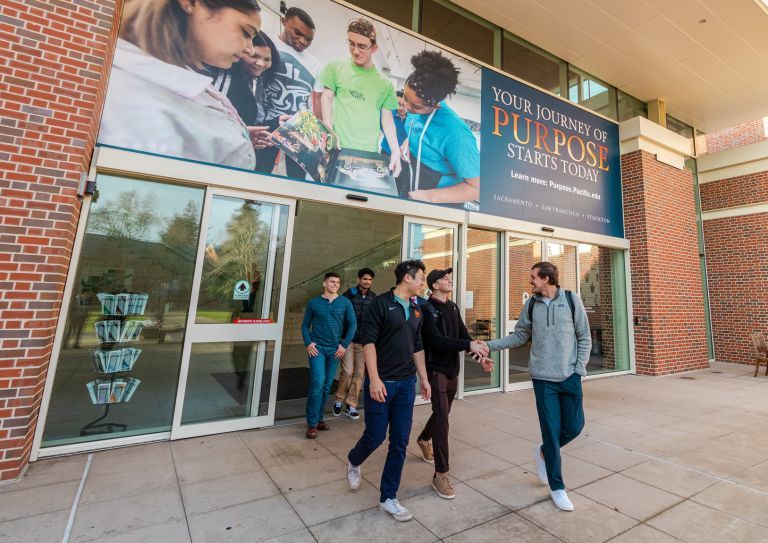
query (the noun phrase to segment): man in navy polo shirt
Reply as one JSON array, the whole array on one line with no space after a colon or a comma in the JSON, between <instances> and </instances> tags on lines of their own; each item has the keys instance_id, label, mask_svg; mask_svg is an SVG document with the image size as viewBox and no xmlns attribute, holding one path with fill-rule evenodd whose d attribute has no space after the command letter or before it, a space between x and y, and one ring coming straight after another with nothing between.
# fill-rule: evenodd
<instances>
[{"instance_id":1,"label":"man in navy polo shirt","mask_svg":"<svg viewBox=\"0 0 768 543\"><path fill-rule=\"evenodd\" d=\"M425 278L425 265L417 259L398 263L395 269L396 285L394 289L376 298L366 311L361 333L367 376L364 383L365 429L363 435L348 455L348 484L355 491L360 485L360 465L383 443L389 427L389 448L381 478L379 508L398 521L408 521L413 515L398 502L396 495L400 482L412 425L417 372L423 399L429 400L431 391L426 372L424 353L421 338L422 310L414 301Z\"/></svg>"},{"instance_id":2,"label":"man in navy polo shirt","mask_svg":"<svg viewBox=\"0 0 768 543\"><path fill-rule=\"evenodd\" d=\"M306 308L302 326L302 335L309 357L310 381L306 407L307 428L306 437L312 439L317 437L318 430L329 430L328 424L324 420L325 407L340 359L343 358L356 330L356 321L352 305L348 298L339 295L340 277L337 272L327 272L323 281L324 293L310 300Z\"/></svg>"}]
</instances>

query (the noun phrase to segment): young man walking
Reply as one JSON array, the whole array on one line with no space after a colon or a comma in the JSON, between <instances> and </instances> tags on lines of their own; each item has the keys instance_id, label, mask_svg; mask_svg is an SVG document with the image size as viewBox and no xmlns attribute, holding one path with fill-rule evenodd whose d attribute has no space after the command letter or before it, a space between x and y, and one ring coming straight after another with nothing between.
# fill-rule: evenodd
<instances>
[{"instance_id":1,"label":"young man walking","mask_svg":"<svg viewBox=\"0 0 768 543\"><path fill-rule=\"evenodd\" d=\"M548 262L540 262L533 265L530 277L533 295L524 305L513 333L506 337L490 341L486 344L491 351L520 347L532 338L529 367L536 399L536 404L543 443L535 448L539 480L550 488L550 495L556 507L565 511L571 511L575 508L566 493L562 474L560 448L578 436L584 425L583 399L581 379L585 374L591 348L591 337L587 315L580 297L559 287L558 267Z\"/></svg>"},{"instance_id":2,"label":"young man walking","mask_svg":"<svg viewBox=\"0 0 768 543\"><path fill-rule=\"evenodd\" d=\"M311 299L306 308L302 325L302 334L309 358L310 380L306 406L307 431L305 436L309 439L317 438L318 430L329 430L328 424L324 420L324 410L339 361L344 355L356 331L356 323L352 303L345 297L339 296L340 276L335 272L325 273L323 284L324 290L323 294Z\"/></svg>"},{"instance_id":3,"label":"young man walking","mask_svg":"<svg viewBox=\"0 0 768 543\"><path fill-rule=\"evenodd\" d=\"M480 342L472 340L461 317L458 306L448 298L453 291L452 268L443 270L437 269L430 272L427 277L427 286L432 291L428 303L422 306L424 310L424 321L422 327L422 336L426 357L426 368L432 392L432 413L417 441L425 461L435 465L432 487L438 496L445 499L455 499L455 492L449 477L449 450L448 439L450 410L457 391L460 366L459 352L470 351L478 356L486 372L493 370L493 362L487 356L489 352Z\"/></svg>"},{"instance_id":4,"label":"young man walking","mask_svg":"<svg viewBox=\"0 0 768 543\"><path fill-rule=\"evenodd\" d=\"M380 136L382 129L391 151L389 168L397 176L401 171L400 150L392 110L399 108L394 86L376 67L371 57L378 50L376 30L372 22L364 18L358 18L351 21L348 26L347 39L351 58L329 62L318 75L317 80L324 87L321 97L322 120L332 128L339 138L342 148L373 152L378 152Z\"/></svg>"},{"instance_id":5,"label":"young man walking","mask_svg":"<svg viewBox=\"0 0 768 543\"><path fill-rule=\"evenodd\" d=\"M345 413L353 420L360 419L357 409L359 396L365 372L363 349L360 339L364 315L367 308L376 295L371 289L375 274L370 268L363 268L358 271L358 284L345 291L343 295L351 301L357 322L357 331L342 361L342 367L335 402L332 409L334 416L341 416L343 405L346 403Z\"/></svg>"},{"instance_id":6,"label":"young man walking","mask_svg":"<svg viewBox=\"0 0 768 543\"><path fill-rule=\"evenodd\" d=\"M363 435L348 455L347 479L351 490L359 488L361 475L360 466L383 442L389 428L389 447L381 478L379 508L398 521L409 521L413 515L397 501L397 496L412 425L417 372L419 376L422 398L429 400L431 391L426 372L423 347L421 339L422 311L412 299L419 291L425 277L425 265L419 260L400 262L395 269L396 285L394 289L374 299L365 314L361 338L368 375L364 382L365 427Z\"/></svg>"}]
</instances>

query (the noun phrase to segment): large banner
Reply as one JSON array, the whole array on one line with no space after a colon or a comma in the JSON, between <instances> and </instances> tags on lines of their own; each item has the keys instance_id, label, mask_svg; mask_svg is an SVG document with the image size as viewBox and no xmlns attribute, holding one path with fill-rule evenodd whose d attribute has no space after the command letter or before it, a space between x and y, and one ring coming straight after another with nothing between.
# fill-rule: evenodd
<instances>
[{"instance_id":1,"label":"large banner","mask_svg":"<svg viewBox=\"0 0 768 543\"><path fill-rule=\"evenodd\" d=\"M482 101L483 135L481 153L481 175L483 182L480 205L482 212L533 222L620 237L624 236L623 222L618 125L491 70L484 70L482 85Z\"/></svg>"},{"instance_id":2,"label":"large banner","mask_svg":"<svg viewBox=\"0 0 768 543\"><path fill-rule=\"evenodd\" d=\"M296 0L291 2L244 0L126 0L98 138L99 144L230 167L348 190L367 192L616 236L623 236L617 125L432 45L329 0Z\"/></svg>"}]
</instances>

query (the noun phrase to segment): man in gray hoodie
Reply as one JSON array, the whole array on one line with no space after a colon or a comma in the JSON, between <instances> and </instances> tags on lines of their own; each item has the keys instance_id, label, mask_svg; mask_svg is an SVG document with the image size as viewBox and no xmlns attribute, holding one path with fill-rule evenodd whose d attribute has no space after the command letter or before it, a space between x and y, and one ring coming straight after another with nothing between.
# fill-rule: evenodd
<instances>
[{"instance_id":1,"label":"man in gray hoodie","mask_svg":"<svg viewBox=\"0 0 768 543\"><path fill-rule=\"evenodd\" d=\"M580 297L560 288L557 267L549 262L540 262L533 265L530 278L533 294L523 308L512 334L486 343L490 351L520 347L532 339L529 368L533 383L543 443L535 448L539 480L550 488L550 497L560 510L573 511L573 505L566 494L561 469L560 448L578 436L584 425L581 379L585 374L591 348L591 336L586 312Z\"/></svg>"}]
</instances>

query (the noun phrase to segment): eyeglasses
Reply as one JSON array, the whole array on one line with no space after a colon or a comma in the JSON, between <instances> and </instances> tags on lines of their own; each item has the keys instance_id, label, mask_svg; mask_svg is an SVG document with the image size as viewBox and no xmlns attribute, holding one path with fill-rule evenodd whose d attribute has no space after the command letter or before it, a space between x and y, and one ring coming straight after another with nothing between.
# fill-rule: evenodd
<instances>
[{"instance_id":1,"label":"eyeglasses","mask_svg":"<svg viewBox=\"0 0 768 543\"><path fill-rule=\"evenodd\" d=\"M366 51L371 49L375 44L365 45L367 44L360 44L350 41L348 41L348 47L353 50L355 49L359 49L361 51Z\"/></svg>"}]
</instances>

